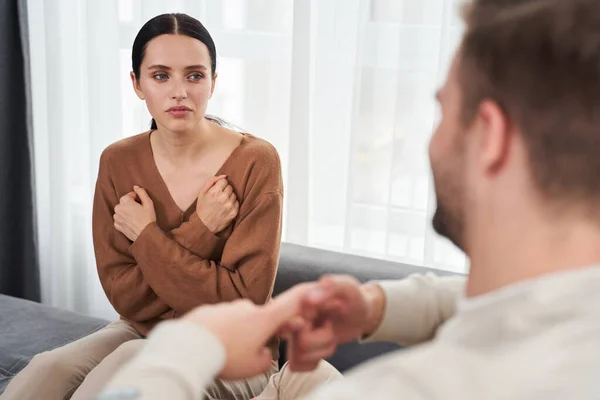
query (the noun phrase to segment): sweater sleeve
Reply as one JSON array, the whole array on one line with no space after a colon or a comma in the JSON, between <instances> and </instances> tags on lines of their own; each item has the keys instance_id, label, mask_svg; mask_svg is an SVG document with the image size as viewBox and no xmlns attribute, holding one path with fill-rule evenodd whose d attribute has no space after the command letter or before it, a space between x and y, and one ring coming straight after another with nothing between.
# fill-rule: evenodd
<instances>
[{"instance_id":1,"label":"sweater sleeve","mask_svg":"<svg viewBox=\"0 0 600 400\"><path fill-rule=\"evenodd\" d=\"M386 341L398 343L404 346L419 344L433 338L437 330L443 323L454 315L458 299L463 294L466 280L465 276L455 276L439 277L431 273L425 274L415 274L401 280L379 281L378 283L384 291L386 298L386 303L383 318L379 327L370 337L365 338L362 342L369 342Z\"/></svg>"},{"instance_id":2,"label":"sweater sleeve","mask_svg":"<svg viewBox=\"0 0 600 400\"><path fill-rule=\"evenodd\" d=\"M171 307L161 300L147 283L129 251L130 243L129 239L114 228L113 211L119 200L115 191L102 177L104 167L101 162L100 176L96 184L93 207L92 229L97 268L100 281L109 301L121 316L133 321L142 322L157 318L171 311Z\"/></svg>"},{"instance_id":3,"label":"sweater sleeve","mask_svg":"<svg viewBox=\"0 0 600 400\"><path fill-rule=\"evenodd\" d=\"M279 191L264 193L251 202L245 201L231 234L224 246L221 263L199 257L172 239L154 223L147 226L131 247L131 251L143 276L155 293L178 313L184 313L201 304L210 304L242 298L247 298L258 304L264 304L271 294L277 267L281 233L282 195Z\"/></svg>"},{"instance_id":4,"label":"sweater sleeve","mask_svg":"<svg viewBox=\"0 0 600 400\"><path fill-rule=\"evenodd\" d=\"M200 218L196 212L194 212L188 221L179 226L168 233L168 237L172 238L183 247L200 257L206 259L210 258L213 252L218 245L222 245L223 240L209 230Z\"/></svg>"},{"instance_id":5,"label":"sweater sleeve","mask_svg":"<svg viewBox=\"0 0 600 400\"><path fill-rule=\"evenodd\" d=\"M110 169L107 161L103 156L100 163L99 174L95 191L93 209L93 240L99 278L109 300L117 312L122 316L133 321L142 322L162 317L173 312L170 306L160 299L146 281L129 249L131 242L122 234L115 229L113 220L114 208L119 203L119 198L112 184ZM184 223L179 227L169 232L171 238L200 257L208 258L221 239L214 235L202 222L195 212L190 221Z\"/></svg>"}]
</instances>

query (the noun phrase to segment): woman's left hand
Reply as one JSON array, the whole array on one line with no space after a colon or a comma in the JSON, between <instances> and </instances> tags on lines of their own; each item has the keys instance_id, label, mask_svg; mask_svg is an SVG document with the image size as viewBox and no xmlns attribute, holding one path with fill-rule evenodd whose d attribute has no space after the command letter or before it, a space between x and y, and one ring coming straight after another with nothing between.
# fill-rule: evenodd
<instances>
[{"instance_id":1,"label":"woman's left hand","mask_svg":"<svg viewBox=\"0 0 600 400\"><path fill-rule=\"evenodd\" d=\"M146 191L138 186L134 186L134 192L131 192L121 197L119 204L115 207L113 219L115 228L122 233L132 241L137 239L146 226L156 221L156 215L153 203ZM136 201L136 197L140 199L141 204Z\"/></svg>"}]
</instances>

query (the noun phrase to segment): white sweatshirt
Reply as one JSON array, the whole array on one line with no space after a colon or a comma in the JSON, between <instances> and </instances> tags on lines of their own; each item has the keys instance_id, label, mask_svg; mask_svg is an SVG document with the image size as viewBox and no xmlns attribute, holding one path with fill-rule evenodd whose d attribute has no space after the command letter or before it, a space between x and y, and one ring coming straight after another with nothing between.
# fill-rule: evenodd
<instances>
[{"instance_id":1,"label":"white sweatshirt","mask_svg":"<svg viewBox=\"0 0 600 400\"><path fill-rule=\"evenodd\" d=\"M346 374L346 378L318 389L305 400L401 399L406 400L454 399L477 400L516 399L539 400L575 400L600 399L600 267L592 267L547 276L516 284L477 298L460 300L455 316L449 319L430 342L383 356L362 365ZM148 341L147 347L111 381L102 399L153 399L166 398L178 400L199 398L203 386L209 383L221 368L225 356L219 340L195 325L179 321L165 323L157 329ZM456 301L464 289L464 279L414 276L402 281L379 282L386 293L387 303L383 321L369 341L390 340L404 344L417 343L434 335L436 325L454 313ZM123 390L130 390L133 397L119 397Z\"/></svg>"}]
</instances>

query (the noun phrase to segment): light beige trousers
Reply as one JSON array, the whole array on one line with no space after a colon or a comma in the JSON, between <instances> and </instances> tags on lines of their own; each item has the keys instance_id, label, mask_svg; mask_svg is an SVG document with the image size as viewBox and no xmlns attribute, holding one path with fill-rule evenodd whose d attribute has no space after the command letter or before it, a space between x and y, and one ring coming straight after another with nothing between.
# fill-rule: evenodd
<instances>
[{"instance_id":1,"label":"light beige trousers","mask_svg":"<svg viewBox=\"0 0 600 400\"><path fill-rule=\"evenodd\" d=\"M145 339L131 326L127 322L119 320L88 336L59 348L37 355L8 385L0 400L38 400L42 398L49 400L93 400L115 372L135 354ZM248 400L260 394L278 368L274 363L273 368L262 375L248 380L226 382L217 380L207 388L205 398L211 400Z\"/></svg>"},{"instance_id":2,"label":"light beige trousers","mask_svg":"<svg viewBox=\"0 0 600 400\"><path fill-rule=\"evenodd\" d=\"M285 362L280 371L271 376L267 385L264 390L255 400L294 400L303 398L320 385L343 378L342 374L330 364L326 361L322 360L314 371L308 372L292 372L289 368L289 364Z\"/></svg>"}]
</instances>

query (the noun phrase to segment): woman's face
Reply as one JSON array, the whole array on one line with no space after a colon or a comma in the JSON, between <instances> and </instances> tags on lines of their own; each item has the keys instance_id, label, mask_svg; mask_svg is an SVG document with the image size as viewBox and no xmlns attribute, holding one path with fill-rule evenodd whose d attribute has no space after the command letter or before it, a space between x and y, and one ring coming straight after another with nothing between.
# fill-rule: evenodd
<instances>
[{"instance_id":1,"label":"woman's face","mask_svg":"<svg viewBox=\"0 0 600 400\"><path fill-rule=\"evenodd\" d=\"M158 126L173 132L184 132L194 129L203 120L209 100L213 93L216 76L212 76L210 55L207 46L196 39L184 35L166 34L152 39L147 45L140 69L139 81L131 74L132 81L138 97L146 102L148 109Z\"/></svg>"}]
</instances>

